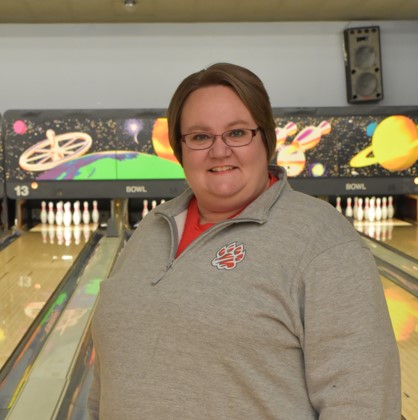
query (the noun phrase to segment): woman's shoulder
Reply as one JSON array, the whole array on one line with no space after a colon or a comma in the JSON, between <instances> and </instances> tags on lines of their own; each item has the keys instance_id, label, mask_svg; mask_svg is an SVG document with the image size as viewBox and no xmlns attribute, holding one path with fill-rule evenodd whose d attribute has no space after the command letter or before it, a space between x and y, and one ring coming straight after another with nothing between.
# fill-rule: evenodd
<instances>
[{"instance_id":1,"label":"woman's shoulder","mask_svg":"<svg viewBox=\"0 0 418 420\"><path fill-rule=\"evenodd\" d=\"M360 237L350 220L340 213L333 205L326 201L294 190L290 189L284 192L276 204L274 218L284 219L295 230L306 236L307 240L313 237L317 240L324 237L333 242L338 243L354 240L359 240Z\"/></svg>"}]
</instances>

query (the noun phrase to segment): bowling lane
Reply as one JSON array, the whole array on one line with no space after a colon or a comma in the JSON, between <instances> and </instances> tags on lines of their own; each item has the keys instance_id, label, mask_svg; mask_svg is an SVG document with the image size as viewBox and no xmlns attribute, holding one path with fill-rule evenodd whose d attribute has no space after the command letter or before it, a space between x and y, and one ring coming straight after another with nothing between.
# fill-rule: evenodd
<instances>
[{"instance_id":1,"label":"bowling lane","mask_svg":"<svg viewBox=\"0 0 418 420\"><path fill-rule=\"evenodd\" d=\"M12 242L0 252L0 371L48 300L69 271L85 245L92 228L85 232L84 237L75 233L72 227L62 231L62 239L57 237L57 226L42 226L25 233Z\"/></svg>"},{"instance_id":2,"label":"bowling lane","mask_svg":"<svg viewBox=\"0 0 418 420\"><path fill-rule=\"evenodd\" d=\"M418 419L418 358L418 226L404 221L396 219L392 221L378 222L354 222L355 226L363 235L366 242L371 249L377 260L386 299L399 350L402 376L402 414L405 419Z\"/></svg>"},{"instance_id":3,"label":"bowling lane","mask_svg":"<svg viewBox=\"0 0 418 420\"><path fill-rule=\"evenodd\" d=\"M8 394L7 403L3 407L3 413L11 420L19 420L23 419L42 420L55 418L60 419L70 419L70 412L75 415L74 419L79 420L86 417L86 401L81 405L76 397L81 391L80 385L83 381L83 377L91 370L92 354L92 346L89 328L91 318L99 291L99 283L108 276L119 253L125 242L125 236L113 237L104 237L100 233L94 237L97 241L94 248L78 273L75 287L55 324L51 329L45 342L30 370L25 369L25 375L12 394ZM0 401L7 393L0 392ZM90 248L91 242L86 248ZM0 418L2 418L1 407Z\"/></svg>"},{"instance_id":4,"label":"bowling lane","mask_svg":"<svg viewBox=\"0 0 418 420\"><path fill-rule=\"evenodd\" d=\"M402 415L407 420L418 419L418 313L418 299L411 294L388 279L384 276L381 276L382 283L400 355L402 390Z\"/></svg>"},{"instance_id":5,"label":"bowling lane","mask_svg":"<svg viewBox=\"0 0 418 420\"><path fill-rule=\"evenodd\" d=\"M413 258L418 261L418 226L414 225L407 226L394 226L392 236L385 241L386 244L395 249Z\"/></svg>"},{"instance_id":6,"label":"bowling lane","mask_svg":"<svg viewBox=\"0 0 418 420\"><path fill-rule=\"evenodd\" d=\"M354 221L354 225L357 230L367 236L387 245L392 248L418 261L418 226L409 222L397 219L394 219L377 222L359 221Z\"/></svg>"}]
</instances>

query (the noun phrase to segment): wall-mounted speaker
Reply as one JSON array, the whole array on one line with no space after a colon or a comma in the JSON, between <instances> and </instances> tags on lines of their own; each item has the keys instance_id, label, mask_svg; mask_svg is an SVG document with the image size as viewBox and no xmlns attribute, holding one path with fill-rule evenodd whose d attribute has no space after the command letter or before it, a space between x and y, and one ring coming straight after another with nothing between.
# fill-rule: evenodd
<instances>
[{"instance_id":1,"label":"wall-mounted speaker","mask_svg":"<svg viewBox=\"0 0 418 420\"><path fill-rule=\"evenodd\" d=\"M362 27L352 28L344 30L344 56L346 75L347 101L352 104L372 102L376 102L383 99L383 88L381 58L380 39L380 30L378 26L371 26L367 27Z\"/></svg>"}]
</instances>

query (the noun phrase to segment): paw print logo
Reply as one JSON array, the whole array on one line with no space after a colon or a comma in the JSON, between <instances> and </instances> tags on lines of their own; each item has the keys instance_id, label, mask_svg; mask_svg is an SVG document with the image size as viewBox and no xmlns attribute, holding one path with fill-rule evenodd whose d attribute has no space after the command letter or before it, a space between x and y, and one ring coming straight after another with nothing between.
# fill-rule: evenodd
<instances>
[{"instance_id":1,"label":"paw print logo","mask_svg":"<svg viewBox=\"0 0 418 420\"><path fill-rule=\"evenodd\" d=\"M217 253L216 257L212 260L212 265L216 267L220 270L222 269L229 270L234 269L238 263L244 259L246 252L244 248L243 244L237 245L237 241L221 248Z\"/></svg>"}]
</instances>

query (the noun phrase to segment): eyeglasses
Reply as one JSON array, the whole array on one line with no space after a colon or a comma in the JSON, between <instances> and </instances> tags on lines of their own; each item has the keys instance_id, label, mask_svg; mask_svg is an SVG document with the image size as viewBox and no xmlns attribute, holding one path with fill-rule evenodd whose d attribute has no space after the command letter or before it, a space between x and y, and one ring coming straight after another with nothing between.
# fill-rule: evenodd
<instances>
[{"instance_id":1,"label":"eyeglasses","mask_svg":"<svg viewBox=\"0 0 418 420\"><path fill-rule=\"evenodd\" d=\"M214 143L216 138L220 137L225 144L230 147L242 147L251 143L256 134L259 130L259 128L253 129L247 129L235 128L237 129L228 130L221 134L216 134L205 132L195 132L181 135L181 139L190 150L200 150L209 149Z\"/></svg>"}]
</instances>

